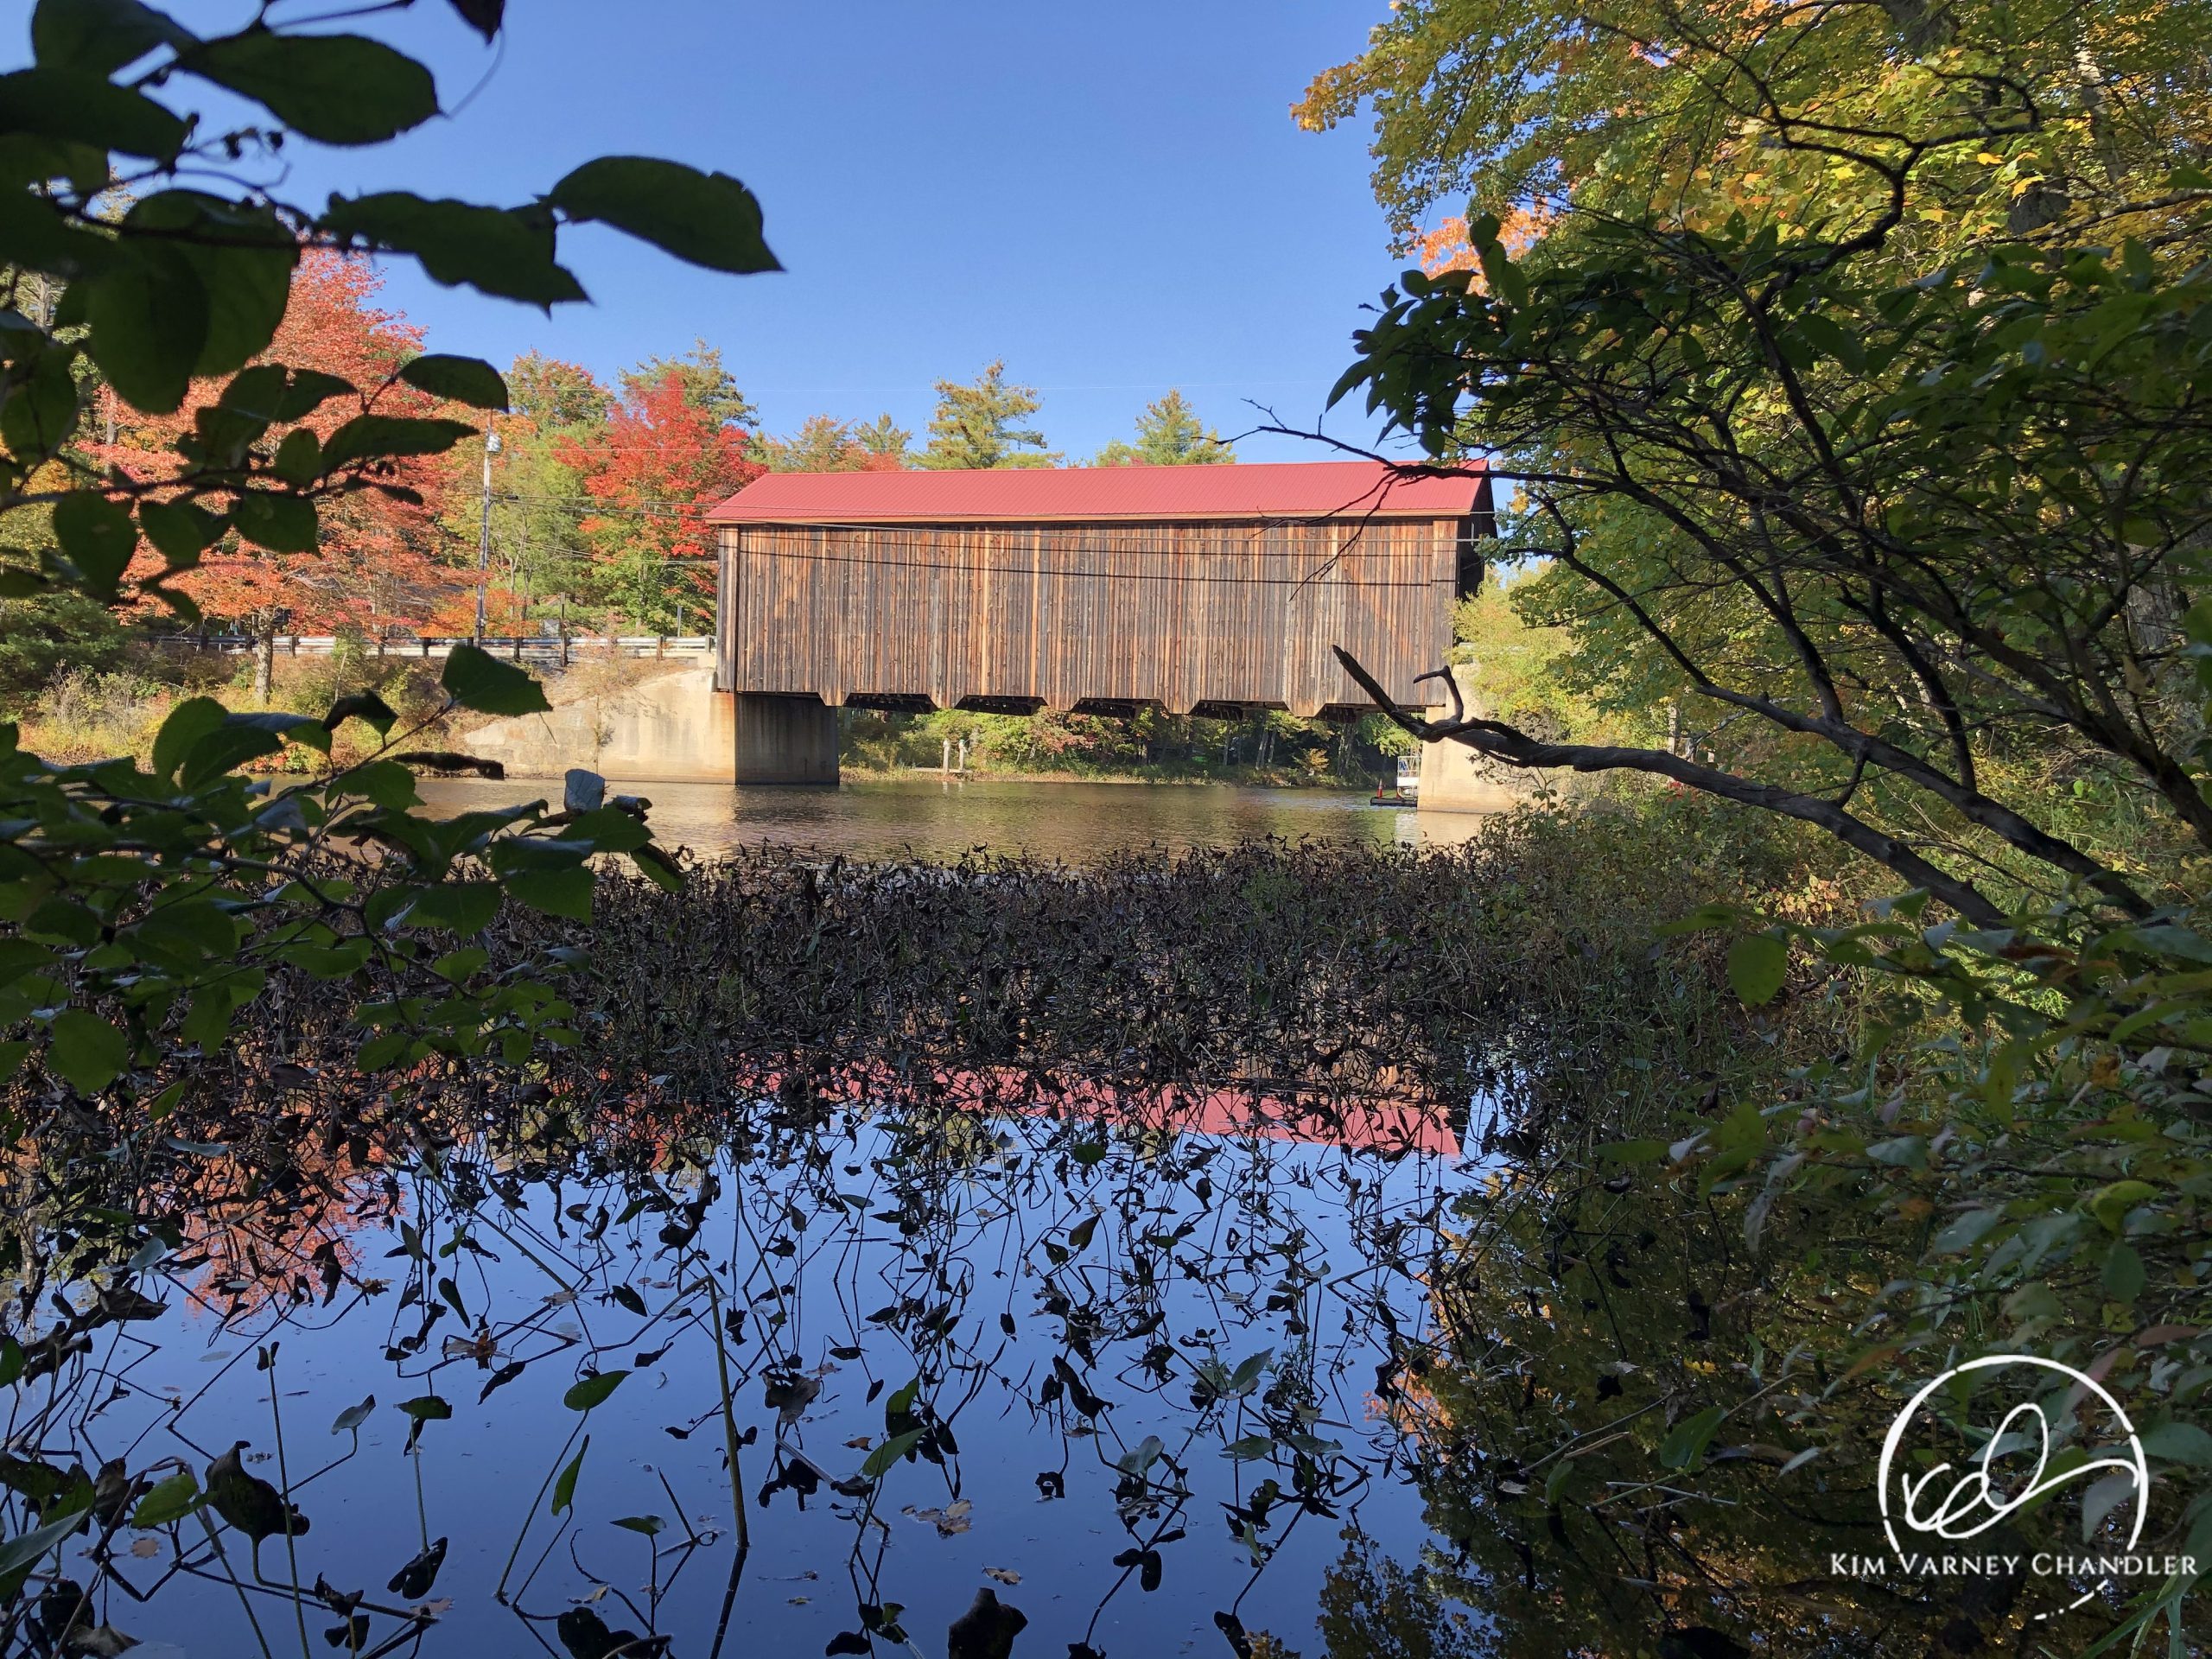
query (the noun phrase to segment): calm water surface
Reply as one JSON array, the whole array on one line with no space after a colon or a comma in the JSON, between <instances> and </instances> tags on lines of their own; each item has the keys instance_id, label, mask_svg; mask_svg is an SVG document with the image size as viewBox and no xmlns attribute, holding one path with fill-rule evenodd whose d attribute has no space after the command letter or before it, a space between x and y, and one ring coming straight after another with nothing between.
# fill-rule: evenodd
<instances>
[{"instance_id":1,"label":"calm water surface","mask_svg":"<svg viewBox=\"0 0 2212 1659\"><path fill-rule=\"evenodd\" d=\"M1430 1101L1284 1102L1265 1083L1124 1091L1023 1073L869 1065L794 1086L777 1058L731 1054L729 1098L713 1107L656 1099L658 1077L637 1080L635 1103L583 1123L542 1091L498 1105L464 1078L361 1096L344 1065L278 1067L350 1104L254 1116L150 1149L183 1230L143 1251L133 1274L69 1281L67 1217L47 1218L56 1299L23 1293L25 1351L0 1471L17 1531L87 1471L142 1483L60 1547L34 1617L11 1626L6 1654L131 1650L147 1659L311 1653L700 1659L848 1653L972 1656L947 1633L984 1589L1027 1619L1013 1659L1133 1659L1322 1649L1317 1619L1348 1562L1419 1560L1432 1538L1407 1467L1419 1448L1394 1401L1401 1356L1435 1330L1428 1289L1447 1210L1484 1178L1462 1154L1468 1115ZM769 842L867 858L1014 851L1077 864L1122 849L1223 847L1263 836L1388 843L1463 839L1481 820L1370 808L1357 794L1228 788L925 781L819 790L644 785L662 841L703 855ZM232 1510L142 1517L146 1487L188 1471L198 1491L245 1478L289 1491L304 1529L252 1531ZM433 806L454 811L530 798L546 783L429 783Z\"/></svg>"},{"instance_id":2,"label":"calm water surface","mask_svg":"<svg viewBox=\"0 0 2212 1659\"><path fill-rule=\"evenodd\" d=\"M1413 1338L1431 1329L1421 1267L1444 1205L1471 1184L1448 1115L1395 1109L1300 1122L1249 1096L1085 1093L1039 1100L973 1075L926 1107L880 1077L784 1120L769 1103L687 1143L651 1113L549 1150L513 1137L433 1148L323 1182L321 1197L226 1225L210 1220L137 1284L167 1308L96 1331L92 1348L18 1397L11 1448L44 1467L200 1472L236 1446L245 1474L287 1486L307 1530L215 1550L197 1518L67 1543L62 1570L99 1586L91 1614L152 1659L300 1652L348 1651L347 1598L362 1597L350 1651L467 1656L543 1652L577 1659L949 1653L947 1630L985 1588L1027 1618L1014 1659L1238 1653L1232 1629L1313 1651L1318 1596L1348 1551L1414 1560L1428 1534L1402 1470L1402 1431L1375 1391L1394 1366L1385 1328ZM226 1208L259 1210L244 1161ZM725 1467L724 1375L740 1473Z\"/></svg>"},{"instance_id":3,"label":"calm water surface","mask_svg":"<svg viewBox=\"0 0 2212 1659\"><path fill-rule=\"evenodd\" d=\"M690 783L620 784L621 791L644 795L653 803L652 823L661 842L708 855L749 842L808 846L854 857L950 859L979 849L1079 863L1114 851L1146 848L1225 847L1268 836L1427 846L1455 846L1474 832L1481 816L1370 807L1357 792L1199 785L953 781L924 779L850 781L836 790ZM427 780L421 791L434 809L456 811L531 798L559 788L554 780Z\"/></svg>"}]
</instances>

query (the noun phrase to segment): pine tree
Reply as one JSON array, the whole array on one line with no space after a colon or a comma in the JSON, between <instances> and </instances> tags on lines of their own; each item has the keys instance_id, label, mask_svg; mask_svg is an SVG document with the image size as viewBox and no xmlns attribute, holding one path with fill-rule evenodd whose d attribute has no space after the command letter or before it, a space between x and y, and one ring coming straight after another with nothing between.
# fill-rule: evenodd
<instances>
[{"instance_id":1,"label":"pine tree","mask_svg":"<svg viewBox=\"0 0 2212 1659\"><path fill-rule=\"evenodd\" d=\"M1205 427L1179 390L1171 390L1165 397L1148 406L1138 420L1135 444L1116 440L1100 450L1090 464L1100 467L1128 465L1198 465L1233 463L1236 458L1232 446L1212 429Z\"/></svg>"},{"instance_id":2,"label":"pine tree","mask_svg":"<svg viewBox=\"0 0 2212 1659\"><path fill-rule=\"evenodd\" d=\"M942 381L935 384L940 399L930 426L930 442L919 458L923 467L950 470L1052 467L1060 464L1060 454L1046 451L1043 432L1014 425L1040 408L1035 389L1007 382L1003 359L992 362L972 385Z\"/></svg>"},{"instance_id":3,"label":"pine tree","mask_svg":"<svg viewBox=\"0 0 2212 1659\"><path fill-rule=\"evenodd\" d=\"M719 349L708 345L703 339L696 339L692 350L679 359L649 358L622 375L623 396L634 404L655 394L670 376L675 376L685 404L711 416L722 426L751 425L757 422L758 410L740 391L734 376L727 369Z\"/></svg>"},{"instance_id":4,"label":"pine tree","mask_svg":"<svg viewBox=\"0 0 2212 1659\"><path fill-rule=\"evenodd\" d=\"M756 456L772 471L814 473L899 470L905 464L905 451L912 433L893 425L887 413L868 426L857 426L823 414L808 417L796 432L785 438L763 438Z\"/></svg>"},{"instance_id":5,"label":"pine tree","mask_svg":"<svg viewBox=\"0 0 2212 1659\"><path fill-rule=\"evenodd\" d=\"M596 425L607 420L615 399L585 367L548 357L534 349L516 357L506 375L512 414L527 418L543 429Z\"/></svg>"},{"instance_id":6,"label":"pine tree","mask_svg":"<svg viewBox=\"0 0 2212 1659\"><path fill-rule=\"evenodd\" d=\"M853 429L852 437L872 457L868 470L897 470L911 464L909 448L912 436L912 430L897 426L887 411L869 424Z\"/></svg>"}]
</instances>

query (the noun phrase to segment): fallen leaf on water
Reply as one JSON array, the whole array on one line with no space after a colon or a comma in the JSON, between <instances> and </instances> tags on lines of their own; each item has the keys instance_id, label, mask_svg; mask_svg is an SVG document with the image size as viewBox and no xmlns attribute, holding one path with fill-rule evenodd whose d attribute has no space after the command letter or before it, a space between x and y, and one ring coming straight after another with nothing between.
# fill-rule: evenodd
<instances>
[{"instance_id":1,"label":"fallen leaf on water","mask_svg":"<svg viewBox=\"0 0 2212 1659\"><path fill-rule=\"evenodd\" d=\"M454 1604L451 1597L442 1597L423 1602L413 1610L415 1615L421 1618L434 1618L441 1617L450 1610Z\"/></svg>"},{"instance_id":2,"label":"fallen leaf on water","mask_svg":"<svg viewBox=\"0 0 2212 1659\"><path fill-rule=\"evenodd\" d=\"M847 1448L866 1450L871 1448L874 1443L869 1437L864 1435L849 1439L843 1443Z\"/></svg>"},{"instance_id":3,"label":"fallen leaf on water","mask_svg":"<svg viewBox=\"0 0 2212 1659\"><path fill-rule=\"evenodd\" d=\"M149 1559L160 1554L161 1548L158 1541L150 1537L142 1537L133 1541L130 1546L130 1554L142 1559Z\"/></svg>"},{"instance_id":4,"label":"fallen leaf on water","mask_svg":"<svg viewBox=\"0 0 2212 1659\"><path fill-rule=\"evenodd\" d=\"M969 1529L972 1501L961 1499L941 1509L906 1507L901 1512L918 1522L934 1525L941 1536L949 1537Z\"/></svg>"},{"instance_id":5,"label":"fallen leaf on water","mask_svg":"<svg viewBox=\"0 0 2212 1659\"><path fill-rule=\"evenodd\" d=\"M1006 1568L988 1567L982 1569L983 1575L1004 1585L1014 1586L1020 1583L1020 1575L1018 1571Z\"/></svg>"}]
</instances>

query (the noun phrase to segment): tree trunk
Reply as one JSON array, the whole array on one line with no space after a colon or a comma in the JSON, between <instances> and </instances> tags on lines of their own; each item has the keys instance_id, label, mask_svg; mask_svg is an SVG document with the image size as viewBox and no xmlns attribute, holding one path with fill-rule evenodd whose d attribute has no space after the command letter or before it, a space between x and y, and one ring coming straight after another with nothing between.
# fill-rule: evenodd
<instances>
[{"instance_id":1,"label":"tree trunk","mask_svg":"<svg viewBox=\"0 0 2212 1659\"><path fill-rule=\"evenodd\" d=\"M272 627L259 631L255 644L254 696L265 707L273 692L273 671L276 634Z\"/></svg>"}]
</instances>

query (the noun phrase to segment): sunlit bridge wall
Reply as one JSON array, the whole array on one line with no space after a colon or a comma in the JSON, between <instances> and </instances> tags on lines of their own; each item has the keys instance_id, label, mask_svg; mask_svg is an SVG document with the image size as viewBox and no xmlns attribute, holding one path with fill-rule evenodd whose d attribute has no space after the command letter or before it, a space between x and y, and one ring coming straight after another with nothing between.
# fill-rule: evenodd
<instances>
[{"instance_id":1,"label":"sunlit bridge wall","mask_svg":"<svg viewBox=\"0 0 2212 1659\"><path fill-rule=\"evenodd\" d=\"M836 707L1130 712L1150 704L1178 715L1276 707L1300 716L1358 714L1370 705L1333 655L1343 646L1402 702L1426 702L1419 678L1445 663L1452 604L1480 574L1479 541L1494 533L1489 481L1477 471L1408 479L1371 462L1294 465L765 475L714 512L721 527L715 686L733 698L739 782L835 782Z\"/></svg>"}]
</instances>

